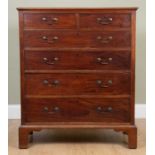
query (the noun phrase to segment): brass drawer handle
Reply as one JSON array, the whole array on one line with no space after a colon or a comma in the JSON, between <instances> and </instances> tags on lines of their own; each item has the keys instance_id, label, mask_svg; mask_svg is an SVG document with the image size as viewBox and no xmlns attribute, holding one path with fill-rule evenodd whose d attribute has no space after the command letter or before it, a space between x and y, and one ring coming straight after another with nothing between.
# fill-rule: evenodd
<instances>
[{"instance_id":1,"label":"brass drawer handle","mask_svg":"<svg viewBox=\"0 0 155 155\"><path fill-rule=\"evenodd\" d=\"M99 57L96 59L99 64L106 65L110 63L113 59L110 57L106 60L103 58Z\"/></svg>"},{"instance_id":2,"label":"brass drawer handle","mask_svg":"<svg viewBox=\"0 0 155 155\"><path fill-rule=\"evenodd\" d=\"M102 43L104 44L111 43L109 42L114 39L113 38L112 36L105 37L99 36L98 35L96 39Z\"/></svg>"},{"instance_id":3,"label":"brass drawer handle","mask_svg":"<svg viewBox=\"0 0 155 155\"><path fill-rule=\"evenodd\" d=\"M58 57L55 57L51 60L50 60L46 57L44 57L43 60L43 62L49 65L54 65L56 61L57 62L59 59Z\"/></svg>"},{"instance_id":4,"label":"brass drawer handle","mask_svg":"<svg viewBox=\"0 0 155 155\"><path fill-rule=\"evenodd\" d=\"M49 38L47 36L43 36L42 38L43 40L47 40Z\"/></svg>"},{"instance_id":5,"label":"brass drawer handle","mask_svg":"<svg viewBox=\"0 0 155 155\"><path fill-rule=\"evenodd\" d=\"M48 25L52 25L58 22L59 19L55 17L50 19L49 19L46 17L42 17L42 21L46 22Z\"/></svg>"},{"instance_id":6,"label":"brass drawer handle","mask_svg":"<svg viewBox=\"0 0 155 155\"><path fill-rule=\"evenodd\" d=\"M44 17L43 16L42 21L47 21L47 19L48 18Z\"/></svg>"},{"instance_id":7,"label":"brass drawer handle","mask_svg":"<svg viewBox=\"0 0 155 155\"><path fill-rule=\"evenodd\" d=\"M53 81L52 82L52 83L54 86L58 86L60 84L59 80L55 80Z\"/></svg>"},{"instance_id":8,"label":"brass drawer handle","mask_svg":"<svg viewBox=\"0 0 155 155\"><path fill-rule=\"evenodd\" d=\"M52 39L50 41L49 38L46 36L42 36L42 39L46 41L48 42L46 43L54 43L59 40L59 37L57 36L52 37Z\"/></svg>"},{"instance_id":9,"label":"brass drawer handle","mask_svg":"<svg viewBox=\"0 0 155 155\"><path fill-rule=\"evenodd\" d=\"M59 80L54 80L50 82L48 81L50 80L43 80L43 84L49 86L50 87L55 86L56 88L59 84L60 86L60 84Z\"/></svg>"},{"instance_id":10,"label":"brass drawer handle","mask_svg":"<svg viewBox=\"0 0 155 155\"><path fill-rule=\"evenodd\" d=\"M113 81L112 80L108 80L105 85L104 82L101 80L97 80L96 82L99 87L102 88L107 88L112 85Z\"/></svg>"},{"instance_id":11,"label":"brass drawer handle","mask_svg":"<svg viewBox=\"0 0 155 155\"><path fill-rule=\"evenodd\" d=\"M103 17L101 18L97 18L97 22L102 25L107 25L111 23L112 23L113 19L112 17Z\"/></svg>"},{"instance_id":12,"label":"brass drawer handle","mask_svg":"<svg viewBox=\"0 0 155 155\"><path fill-rule=\"evenodd\" d=\"M57 106L56 106L51 109L53 110L49 110L49 108L48 107L44 107L43 110L45 112L51 113L55 113L60 111L60 108Z\"/></svg>"},{"instance_id":13,"label":"brass drawer handle","mask_svg":"<svg viewBox=\"0 0 155 155\"><path fill-rule=\"evenodd\" d=\"M56 106L52 108L52 112L59 112L60 110L61 109L57 106Z\"/></svg>"},{"instance_id":14,"label":"brass drawer handle","mask_svg":"<svg viewBox=\"0 0 155 155\"><path fill-rule=\"evenodd\" d=\"M44 107L43 110L44 112L48 112L49 111L48 107Z\"/></svg>"},{"instance_id":15,"label":"brass drawer handle","mask_svg":"<svg viewBox=\"0 0 155 155\"><path fill-rule=\"evenodd\" d=\"M112 112L113 110L113 108L111 107L103 108L100 106L99 106L96 108L97 112L102 113Z\"/></svg>"},{"instance_id":16,"label":"brass drawer handle","mask_svg":"<svg viewBox=\"0 0 155 155\"><path fill-rule=\"evenodd\" d=\"M58 22L59 19L56 17L55 17L51 19L53 20L51 21Z\"/></svg>"}]
</instances>

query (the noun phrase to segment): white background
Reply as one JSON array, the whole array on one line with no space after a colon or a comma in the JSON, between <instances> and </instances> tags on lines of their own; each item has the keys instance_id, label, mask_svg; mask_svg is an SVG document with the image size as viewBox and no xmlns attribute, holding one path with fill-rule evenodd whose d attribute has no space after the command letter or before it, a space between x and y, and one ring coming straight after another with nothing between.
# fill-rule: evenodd
<instances>
[{"instance_id":1,"label":"white background","mask_svg":"<svg viewBox=\"0 0 155 155\"><path fill-rule=\"evenodd\" d=\"M146 102L147 108L147 155L155 155L155 1L151 0L147 0L147 52L146 50L147 56L147 104ZM8 17L8 1L4 0L2 2L1 0L0 19L0 98L1 100L0 105L1 103L0 110L0 155L7 155L8 153L8 147L7 149L8 143L8 112L8 60L8 33L7 35L8 27L8 23L7 25Z\"/></svg>"},{"instance_id":2,"label":"white background","mask_svg":"<svg viewBox=\"0 0 155 155\"><path fill-rule=\"evenodd\" d=\"M8 8L7 2L8 4L7 0L2 0L0 3L1 6L0 11L0 102L1 100L0 105L0 155L7 155L8 147L7 149L8 143L8 118L7 120L8 114L7 110L8 102L8 33L7 35L8 27L7 23L8 19L8 13L7 6Z\"/></svg>"}]
</instances>

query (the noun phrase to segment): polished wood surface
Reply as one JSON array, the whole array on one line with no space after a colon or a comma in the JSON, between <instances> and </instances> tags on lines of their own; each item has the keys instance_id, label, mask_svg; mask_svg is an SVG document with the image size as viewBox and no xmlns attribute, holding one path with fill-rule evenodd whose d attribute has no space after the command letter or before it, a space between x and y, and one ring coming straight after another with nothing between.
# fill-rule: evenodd
<instances>
[{"instance_id":1,"label":"polished wood surface","mask_svg":"<svg viewBox=\"0 0 155 155\"><path fill-rule=\"evenodd\" d=\"M51 74L26 74L25 77L25 94L28 95L103 95L104 98L104 95L126 95L130 94L130 74L116 74L114 75L113 73L105 74L102 73L98 74L83 73L79 74L67 74L59 73L55 74L53 73L51 77Z\"/></svg>"},{"instance_id":2,"label":"polished wood surface","mask_svg":"<svg viewBox=\"0 0 155 155\"><path fill-rule=\"evenodd\" d=\"M104 128L117 130L128 134L128 142L129 148L137 148L137 129L134 122L135 66L135 14L136 8L82 9L71 9L19 8L20 44L21 78L21 108L22 112L21 125L19 129L19 148L28 148L28 135L33 133L33 131L38 131L43 129L58 128Z\"/></svg>"},{"instance_id":3,"label":"polished wood surface","mask_svg":"<svg viewBox=\"0 0 155 155\"><path fill-rule=\"evenodd\" d=\"M74 51L26 51L25 54L25 69L28 70L63 70L61 69L70 70L97 70L124 70L129 70L130 68L130 51L118 51L114 52L108 51L91 51L85 50L84 52Z\"/></svg>"},{"instance_id":4,"label":"polished wood surface","mask_svg":"<svg viewBox=\"0 0 155 155\"><path fill-rule=\"evenodd\" d=\"M115 32L86 32L66 31L61 32L59 31L40 30L30 31L26 30L28 31L24 31L24 43L25 47L29 48L32 47L32 48L37 47L43 48L44 47L60 47L58 48L63 47L61 48L68 47L82 47L80 48L89 47L94 48L99 47L97 48L106 47L112 47L110 48L119 47L126 48L130 47L131 43L131 39L130 32L123 32L119 31Z\"/></svg>"},{"instance_id":5,"label":"polished wood surface","mask_svg":"<svg viewBox=\"0 0 155 155\"><path fill-rule=\"evenodd\" d=\"M25 123L33 122L34 124L40 122L40 124L48 122L47 123L47 124L51 122L100 122L111 123L109 122L117 123L126 122L126 123L130 121L129 108L129 104L130 100L128 99L107 99L99 98L95 99L91 98L92 99L88 98L81 99L77 98L63 99L56 98L54 99L26 99L25 102L23 110L24 115L25 119Z\"/></svg>"},{"instance_id":6,"label":"polished wood surface","mask_svg":"<svg viewBox=\"0 0 155 155\"><path fill-rule=\"evenodd\" d=\"M33 137L34 138L30 137L32 141L29 145L29 149L25 149L25 150L18 149L18 128L20 124L20 120L9 120L9 125L8 132L9 130L8 141L8 149L9 155L36 155L34 154L40 155L44 154L49 155L53 154L56 155L74 155L72 154L81 155L101 155L105 154L112 155L145 155L146 153L146 129L145 120L140 119L136 121L136 124L138 128L138 145L137 149L131 150L127 148L127 136L121 132L115 132L111 130L106 130L100 129L96 130L88 129L68 129L60 130L56 129L52 130L43 130L40 132L34 132Z\"/></svg>"},{"instance_id":7,"label":"polished wood surface","mask_svg":"<svg viewBox=\"0 0 155 155\"><path fill-rule=\"evenodd\" d=\"M105 13L103 14L83 14L79 17L80 19L80 28L88 28L97 29L95 28L103 29L103 27L106 28L119 28L126 27L130 28L131 24L130 19L131 21L130 17L131 18L129 14L115 14L111 13L107 14Z\"/></svg>"},{"instance_id":8,"label":"polished wood surface","mask_svg":"<svg viewBox=\"0 0 155 155\"><path fill-rule=\"evenodd\" d=\"M28 29L58 29L71 29L76 28L76 18L75 14L60 14L56 13L58 14L41 13L33 13L29 14L25 14L24 17L24 27Z\"/></svg>"}]
</instances>

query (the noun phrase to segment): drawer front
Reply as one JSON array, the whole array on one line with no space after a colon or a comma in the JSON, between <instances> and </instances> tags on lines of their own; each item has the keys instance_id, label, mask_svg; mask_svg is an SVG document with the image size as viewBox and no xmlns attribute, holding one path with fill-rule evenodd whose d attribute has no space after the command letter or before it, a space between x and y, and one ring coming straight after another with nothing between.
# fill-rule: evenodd
<instances>
[{"instance_id":1,"label":"drawer front","mask_svg":"<svg viewBox=\"0 0 155 155\"><path fill-rule=\"evenodd\" d=\"M25 28L42 29L75 29L76 27L76 18L74 14L68 14L62 13L64 14L58 13L52 13L54 14L46 13L27 13L29 14L24 14L24 24Z\"/></svg>"},{"instance_id":2,"label":"drawer front","mask_svg":"<svg viewBox=\"0 0 155 155\"><path fill-rule=\"evenodd\" d=\"M70 69L75 70L73 69L78 69L78 70L82 69L105 70L109 69L112 70L126 69L130 69L130 52L128 51L115 51L117 52L101 51L90 52L86 51L82 52L76 51L25 51L25 69L28 70L55 70Z\"/></svg>"},{"instance_id":3,"label":"drawer front","mask_svg":"<svg viewBox=\"0 0 155 155\"><path fill-rule=\"evenodd\" d=\"M113 47L118 47L129 48L131 45L131 36L130 32L123 32L119 31L115 32L70 32L72 31L64 32L66 31L61 32L43 31L25 31L24 37L24 41L25 47L48 47L48 48L52 47L56 47L60 48L65 47L92 47L96 48Z\"/></svg>"},{"instance_id":4,"label":"drawer front","mask_svg":"<svg viewBox=\"0 0 155 155\"><path fill-rule=\"evenodd\" d=\"M72 73L66 74L61 73L58 73L54 74L26 74L25 76L26 82L25 80L25 85L26 95L126 95L130 94L130 75L128 74L108 74L104 73L93 74L89 73L83 74L85 73L77 74L70 74Z\"/></svg>"},{"instance_id":5,"label":"drawer front","mask_svg":"<svg viewBox=\"0 0 155 155\"><path fill-rule=\"evenodd\" d=\"M26 99L24 104L23 111L25 122L45 122L43 123L50 122L84 122L82 121L89 122L108 122L106 123L113 122L115 123L120 122L129 122L130 120L129 103L129 99L108 99L98 98L93 99L93 98L89 99L87 98L83 99L77 98L63 99L59 99L55 98L57 99Z\"/></svg>"},{"instance_id":6,"label":"drawer front","mask_svg":"<svg viewBox=\"0 0 155 155\"><path fill-rule=\"evenodd\" d=\"M104 14L81 14L80 17L80 27L83 28L95 28L99 29L110 28L130 28L131 26L131 15L129 14L118 14L106 13Z\"/></svg>"}]
</instances>

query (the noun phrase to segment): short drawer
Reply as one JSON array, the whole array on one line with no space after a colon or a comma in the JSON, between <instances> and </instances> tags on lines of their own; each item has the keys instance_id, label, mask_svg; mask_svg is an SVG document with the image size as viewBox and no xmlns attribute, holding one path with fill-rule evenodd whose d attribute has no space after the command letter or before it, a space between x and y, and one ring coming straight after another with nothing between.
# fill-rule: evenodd
<instances>
[{"instance_id":1,"label":"short drawer","mask_svg":"<svg viewBox=\"0 0 155 155\"><path fill-rule=\"evenodd\" d=\"M25 47L49 47L47 48L53 47L57 48L68 47L87 47L102 48L106 47L111 48L117 47L121 48L121 47L125 48L130 48L131 44L131 36L130 32L115 31L99 32L98 31L94 32L74 32L70 31L66 32L66 31L61 32L45 31L41 31L37 30L39 31L25 31L24 36L24 43Z\"/></svg>"},{"instance_id":2,"label":"short drawer","mask_svg":"<svg viewBox=\"0 0 155 155\"><path fill-rule=\"evenodd\" d=\"M130 94L130 74L126 73L123 74L119 73L97 73L75 73L77 74L70 73L66 74L62 73L56 73L52 74L26 74L25 77L25 94L29 96L34 95L85 95L126 95Z\"/></svg>"},{"instance_id":3,"label":"short drawer","mask_svg":"<svg viewBox=\"0 0 155 155\"><path fill-rule=\"evenodd\" d=\"M64 14L58 13L26 13L28 14L24 14L24 27L28 29L28 28L37 29L72 29L76 28L76 19L75 14L68 14L62 13Z\"/></svg>"},{"instance_id":4,"label":"short drawer","mask_svg":"<svg viewBox=\"0 0 155 155\"><path fill-rule=\"evenodd\" d=\"M81 14L80 17L80 28L89 28L96 29L113 28L130 28L131 26L131 15L129 14L108 13L103 13L105 14L99 13L97 14Z\"/></svg>"},{"instance_id":5,"label":"short drawer","mask_svg":"<svg viewBox=\"0 0 155 155\"><path fill-rule=\"evenodd\" d=\"M47 123L45 122L107 122L122 123L129 122L130 120L130 100L128 99L116 99L90 98L86 98L82 99L78 98L60 99L56 98L54 99L25 99L25 103L23 109L23 114L25 122L32 122L36 123L41 122Z\"/></svg>"},{"instance_id":6,"label":"short drawer","mask_svg":"<svg viewBox=\"0 0 155 155\"><path fill-rule=\"evenodd\" d=\"M66 69L64 70L70 69L72 70L77 69L81 70L79 69L102 70L108 70L106 69L115 70L121 70L126 69L126 70L130 69L130 51L114 51L116 52L108 51L25 51L25 69L28 70L59 70Z\"/></svg>"}]
</instances>

